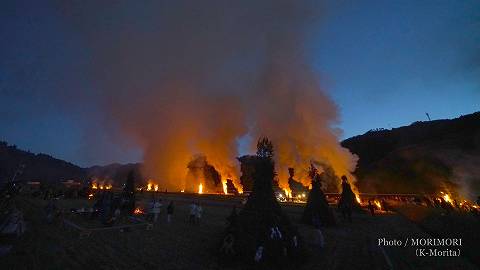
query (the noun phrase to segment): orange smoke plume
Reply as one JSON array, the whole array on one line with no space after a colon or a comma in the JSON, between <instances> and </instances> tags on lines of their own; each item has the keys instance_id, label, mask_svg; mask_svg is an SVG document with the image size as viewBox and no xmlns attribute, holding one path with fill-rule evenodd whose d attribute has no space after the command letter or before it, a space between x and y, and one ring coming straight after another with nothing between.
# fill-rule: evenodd
<instances>
[{"instance_id":1,"label":"orange smoke plume","mask_svg":"<svg viewBox=\"0 0 480 270\"><path fill-rule=\"evenodd\" d=\"M222 183L231 178L241 193L239 165L236 159L239 154L238 140L249 136L255 140L261 136L268 136L274 142L276 163L281 186L286 186L287 167L295 167L303 184L310 184L305 172L312 160L332 166L337 176L348 175L355 169L356 157L339 145L337 107L322 89L311 63L307 35L311 36L319 28L320 8L305 1L271 1L260 2L216 2L215 8L208 4L193 1L188 6L173 3L160 8L154 3L137 7L147 13L155 10L149 21L155 31L147 32L136 24L132 24L128 15L104 22L113 15L84 10L76 12L75 22L89 21L88 27L79 27L85 35L85 42L91 42L97 71L99 88L103 89L101 97L108 118L115 127L113 134L122 134L122 140L140 147L143 151L143 175L159 180L160 185L170 190L187 190L187 164L195 154L203 154L221 175ZM115 9L105 8L106 13L115 12ZM189 18L189 24L184 24L184 18ZM206 34L205 29L215 29Z\"/></svg>"}]
</instances>

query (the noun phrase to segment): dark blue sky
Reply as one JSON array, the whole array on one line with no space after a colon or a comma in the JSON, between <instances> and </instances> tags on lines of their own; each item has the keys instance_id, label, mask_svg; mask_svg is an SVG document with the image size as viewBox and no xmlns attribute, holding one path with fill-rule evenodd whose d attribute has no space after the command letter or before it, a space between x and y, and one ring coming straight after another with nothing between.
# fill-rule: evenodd
<instances>
[{"instance_id":1,"label":"dark blue sky","mask_svg":"<svg viewBox=\"0 0 480 270\"><path fill-rule=\"evenodd\" d=\"M480 46L480 1L350 1L341 3L329 13L315 46L319 52L316 64L321 73L327 78L326 87L340 107L343 121L341 125L347 137L363 133L372 128L390 128L405 125L418 120L426 120L425 112L429 113L432 119L450 118L480 110L479 68Z\"/></svg>"},{"instance_id":2,"label":"dark blue sky","mask_svg":"<svg viewBox=\"0 0 480 270\"><path fill-rule=\"evenodd\" d=\"M324 4L325 10L320 27L311 33L307 47L315 52L311 60L320 75L322 86L338 105L341 119L339 126L344 131L343 138L361 134L373 128L393 128L426 119L425 112L429 113L432 119L450 118L480 110L480 1L331 1ZM96 89L86 66L95 60L81 35L62 18L65 12L56 2L48 3L13 1L2 1L0 8L0 139L35 152L43 152L84 166L141 160L141 152L133 146L121 143L104 131L108 124L104 120L94 96L90 100L88 95L102 90ZM77 95L82 95L79 103Z\"/></svg>"}]
</instances>

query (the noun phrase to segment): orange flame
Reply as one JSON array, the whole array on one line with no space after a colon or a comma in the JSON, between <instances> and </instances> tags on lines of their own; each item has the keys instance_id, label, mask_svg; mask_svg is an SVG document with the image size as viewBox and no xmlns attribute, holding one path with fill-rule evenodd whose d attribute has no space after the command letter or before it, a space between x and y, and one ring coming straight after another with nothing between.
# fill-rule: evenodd
<instances>
[{"instance_id":1,"label":"orange flame","mask_svg":"<svg viewBox=\"0 0 480 270\"><path fill-rule=\"evenodd\" d=\"M360 197L356 192L355 194L356 200L360 205L362 203Z\"/></svg>"},{"instance_id":2,"label":"orange flame","mask_svg":"<svg viewBox=\"0 0 480 270\"><path fill-rule=\"evenodd\" d=\"M382 209L381 204L378 200L374 200L374 204L376 205L379 210L381 210Z\"/></svg>"},{"instance_id":3,"label":"orange flame","mask_svg":"<svg viewBox=\"0 0 480 270\"><path fill-rule=\"evenodd\" d=\"M203 186L200 182L198 189L198 194L202 194L203 192Z\"/></svg>"},{"instance_id":4,"label":"orange flame","mask_svg":"<svg viewBox=\"0 0 480 270\"><path fill-rule=\"evenodd\" d=\"M134 211L134 214L138 215L143 214L144 214L144 212L141 208L137 207Z\"/></svg>"},{"instance_id":5,"label":"orange flame","mask_svg":"<svg viewBox=\"0 0 480 270\"><path fill-rule=\"evenodd\" d=\"M228 194L227 183L225 179L223 182L222 180L223 190L224 194Z\"/></svg>"},{"instance_id":6,"label":"orange flame","mask_svg":"<svg viewBox=\"0 0 480 270\"><path fill-rule=\"evenodd\" d=\"M442 199L446 202L452 205L453 205L453 201L450 196L449 194L442 192L440 192Z\"/></svg>"}]
</instances>

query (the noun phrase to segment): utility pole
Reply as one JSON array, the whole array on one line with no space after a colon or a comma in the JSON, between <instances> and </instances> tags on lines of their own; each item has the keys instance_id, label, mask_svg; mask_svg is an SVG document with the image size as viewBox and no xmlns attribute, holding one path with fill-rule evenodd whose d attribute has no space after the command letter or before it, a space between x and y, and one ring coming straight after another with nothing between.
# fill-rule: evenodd
<instances>
[{"instance_id":1,"label":"utility pole","mask_svg":"<svg viewBox=\"0 0 480 270\"><path fill-rule=\"evenodd\" d=\"M431 121L431 119L428 112L425 113L428 119L428 121Z\"/></svg>"}]
</instances>

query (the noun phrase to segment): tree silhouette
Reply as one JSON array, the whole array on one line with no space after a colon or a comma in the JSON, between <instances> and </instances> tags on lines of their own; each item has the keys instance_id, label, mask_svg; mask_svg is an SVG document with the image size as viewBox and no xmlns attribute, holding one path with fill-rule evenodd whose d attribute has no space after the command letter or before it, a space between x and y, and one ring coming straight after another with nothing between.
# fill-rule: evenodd
<instances>
[{"instance_id":1,"label":"tree silhouette","mask_svg":"<svg viewBox=\"0 0 480 270\"><path fill-rule=\"evenodd\" d=\"M262 137L257 143L257 153L256 153L258 157L263 158L273 159L274 151L272 142L266 137Z\"/></svg>"},{"instance_id":2,"label":"tree silhouette","mask_svg":"<svg viewBox=\"0 0 480 270\"><path fill-rule=\"evenodd\" d=\"M273 180L275 176L275 172L273 158L273 145L267 138L263 138L257 145L257 155L254 159L253 184L253 189L244 207L238 215L238 221L228 226L224 238L223 243L234 239L233 250L235 251L228 254L222 251L220 257L226 265L235 262L240 263L244 266L250 266L259 269L286 269L295 268L304 261L305 251L301 240L296 229L291 223L288 217L283 212L273 192Z\"/></svg>"}]
</instances>

